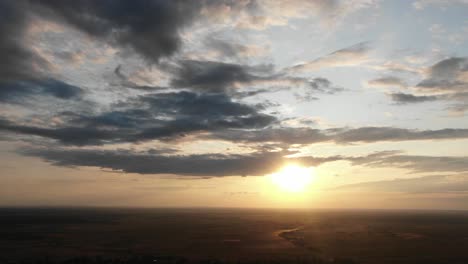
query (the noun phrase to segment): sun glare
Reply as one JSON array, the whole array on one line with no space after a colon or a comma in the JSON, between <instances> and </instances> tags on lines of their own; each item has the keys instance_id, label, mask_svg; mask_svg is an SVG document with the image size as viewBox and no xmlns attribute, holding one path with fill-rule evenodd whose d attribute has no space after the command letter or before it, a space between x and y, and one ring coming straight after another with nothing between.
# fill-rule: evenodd
<instances>
[{"instance_id":1,"label":"sun glare","mask_svg":"<svg viewBox=\"0 0 468 264\"><path fill-rule=\"evenodd\" d=\"M315 172L314 167L304 167L296 165L288 165L283 167L280 171L271 175L271 180L272 178L273 183L282 189L289 192L300 192L305 190L312 182L314 178Z\"/></svg>"}]
</instances>

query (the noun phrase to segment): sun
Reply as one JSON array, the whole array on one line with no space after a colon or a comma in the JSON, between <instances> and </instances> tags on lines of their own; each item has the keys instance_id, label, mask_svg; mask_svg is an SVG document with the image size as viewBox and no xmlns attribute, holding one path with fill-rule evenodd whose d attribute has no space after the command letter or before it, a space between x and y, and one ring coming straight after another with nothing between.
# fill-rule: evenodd
<instances>
[{"instance_id":1,"label":"sun","mask_svg":"<svg viewBox=\"0 0 468 264\"><path fill-rule=\"evenodd\" d=\"M273 183L285 191L292 192L301 192L305 190L312 182L314 178L315 174L315 167L304 167L297 165L287 165L277 172L278 173L271 174L271 178Z\"/></svg>"}]
</instances>

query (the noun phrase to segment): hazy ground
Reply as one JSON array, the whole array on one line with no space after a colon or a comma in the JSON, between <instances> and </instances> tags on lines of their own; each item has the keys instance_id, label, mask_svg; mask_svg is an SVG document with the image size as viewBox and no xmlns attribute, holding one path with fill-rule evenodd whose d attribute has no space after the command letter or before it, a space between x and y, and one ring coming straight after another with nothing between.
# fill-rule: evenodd
<instances>
[{"instance_id":1,"label":"hazy ground","mask_svg":"<svg viewBox=\"0 0 468 264\"><path fill-rule=\"evenodd\" d=\"M361 263L468 263L468 212L379 211L322 211L217 209L0 209L0 261L43 258L64 259L79 256L96 256L117 257L147 254L158 255L182 256L192 259L252 260L285 259L304 259L317 256L324 259L349 258Z\"/></svg>"}]
</instances>

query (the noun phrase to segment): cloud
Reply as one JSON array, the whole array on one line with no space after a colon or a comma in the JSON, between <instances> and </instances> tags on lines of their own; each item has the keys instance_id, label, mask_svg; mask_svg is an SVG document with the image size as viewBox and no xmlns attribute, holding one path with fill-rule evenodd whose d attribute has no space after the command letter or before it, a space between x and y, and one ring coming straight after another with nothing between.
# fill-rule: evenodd
<instances>
[{"instance_id":1,"label":"cloud","mask_svg":"<svg viewBox=\"0 0 468 264\"><path fill-rule=\"evenodd\" d=\"M33 51L28 45L29 44L25 37L26 29L31 22L27 4L22 1L2 1L0 4L0 10L2 10L0 17L0 56L2 60L0 67L0 101L12 103L22 103L25 98L30 99L30 97L43 95L52 96L61 99L75 99L79 97L84 93L83 89L69 84L63 81L45 75L45 71L49 69L50 65L48 61Z\"/></svg>"},{"instance_id":2,"label":"cloud","mask_svg":"<svg viewBox=\"0 0 468 264\"><path fill-rule=\"evenodd\" d=\"M432 101L443 101L453 103L447 109L453 113L463 115L468 108L467 102L468 84L468 59L464 57L450 57L439 61L427 68L418 71L425 77L413 86L407 86L403 80L395 77L385 77L369 81L369 84L375 86L391 86L414 90L410 93L404 92L389 93L389 97L395 102L401 104L418 103Z\"/></svg>"},{"instance_id":3,"label":"cloud","mask_svg":"<svg viewBox=\"0 0 468 264\"><path fill-rule=\"evenodd\" d=\"M120 81L120 85L124 87L143 91L150 91L154 92L155 91L168 89L165 87L156 86L144 85L139 85L132 81L126 76L121 72L122 65L118 65L114 70L114 73Z\"/></svg>"},{"instance_id":4,"label":"cloud","mask_svg":"<svg viewBox=\"0 0 468 264\"><path fill-rule=\"evenodd\" d=\"M354 191L387 192L421 193L439 193L462 192L468 192L468 179L467 175L438 175L436 176L429 176L406 179L398 179L382 181L375 181L344 185L332 189L334 190L343 191Z\"/></svg>"},{"instance_id":5,"label":"cloud","mask_svg":"<svg viewBox=\"0 0 468 264\"><path fill-rule=\"evenodd\" d=\"M39 127L20 124L7 120L0 120L0 130L27 135L33 135L57 140L63 144L80 145L97 145L120 142L136 142L155 139L176 139L188 134L229 129L259 129L276 122L276 117L260 113L256 107L232 101L226 94L200 94L182 91L182 92L146 94L114 105L113 110L93 115L86 115L78 113L62 113L62 119L66 121L59 127Z\"/></svg>"},{"instance_id":6,"label":"cloud","mask_svg":"<svg viewBox=\"0 0 468 264\"><path fill-rule=\"evenodd\" d=\"M226 140L234 142L247 142L251 143L270 142L286 144L311 144L323 142L335 142L340 144L361 143L370 143L384 141L398 141L421 140L440 140L468 138L468 129L452 129L430 130L418 130L390 127L371 127L349 128L338 128L325 130L308 128L265 128L261 130L255 130L243 131L237 130L215 131L208 137Z\"/></svg>"},{"instance_id":7,"label":"cloud","mask_svg":"<svg viewBox=\"0 0 468 264\"><path fill-rule=\"evenodd\" d=\"M233 59L246 58L259 57L265 55L269 51L268 47L261 46L252 44L247 45L235 43L231 41L213 37L209 37L204 41L205 47L217 53L218 57L223 58L235 58Z\"/></svg>"},{"instance_id":8,"label":"cloud","mask_svg":"<svg viewBox=\"0 0 468 264\"><path fill-rule=\"evenodd\" d=\"M270 91L276 91L275 87L301 92L298 88L304 88L305 97L309 96L313 93L324 93L331 94L342 91L343 89L334 85L327 79L319 77L308 79L310 78L295 77L282 73L275 73L271 65L256 65L252 66L233 63L227 63L214 61L184 60L179 62L177 67L173 70L176 76L170 82L171 87L189 89L200 92L235 94L239 95L246 91L238 91L242 88L255 88L267 86ZM265 92L268 90L260 90Z\"/></svg>"},{"instance_id":9,"label":"cloud","mask_svg":"<svg viewBox=\"0 0 468 264\"><path fill-rule=\"evenodd\" d=\"M30 79L33 74L38 72L38 69L48 67L48 62L30 50L27 46L27 42L24 36L26 28L30 21L30 19L26 11L26 7L22 1L2 1L0 4L0 10L2 10L0 18L0 55L2 59L2 62L0 66L0 82L12 82L19 79Z\"/></svg>"},{"instance_id":10,"label":"cloud","mask_svg":"<svg viewBox=\"0 0 468 264\"><path fill-rule=\"evenodd\" d=\"M440 61L426 69L426 78L417 84L415 88L421 93L425 93L428 95L437 95L439 99L451 102L454 104L448 108L453 112L457 112L462 115L468 107L466 99L466 95L468 92L468 59L464 57L451 57Z\"/></svg>"},{"instance_id":11,"label":"cloud","mask_svg":"<svg viewBox=\"0 0 468 264\"><path fill-rule=\"evenodd\" d=\"M79 98L83 95L84 91L82 88L65 83L65 82L53 79L44 79L40 80L20 81L13 82L9 82L0 84L0 101L13 102L22 103L25 97L41 95L47 95L62 99L75 99Z\"/></svg>"},{"instance_id":12,"label":"cloud","mask_svg":"<svg viewBox=\"0 0 468 264\"><path fill-rule=\"evenodd\" d=\"M368 84L371 86L384 87L406 87L407 85L403 80L397 77L393 76L385 76L387 77L383 77L375 79L368 81Z\"/></svg>"},{"instance_id":13,"label":"cloud","mask_svg":"<svg viewBox=\"0 0 468 264\"><path fill-rule=\"evenodd\" d=\"M466 138L468 135L468 129L451 129L429 130L417 130L389 127L363 127L359 128L343 130L338 130L335 136L335 141L342 143L365 142L392 141L421 140L436 140L447 139Z\"/></svg>"},{"instance_id":14,"label":"cloud","mask_svg":"<svg viewBox=\"0 0 468 264\"><path fill-rule=\"evenodd\" d=\"M325 56L316 59L312 61L306 62L292 67L287 70L291 72L312 71L317 70L322 68L333 67L339 67L352 66L359 65L368 61L369 59L368 55L370 48L367 42L362 42L333 52Z\"/></svg>"},{"instance_id":15,"label":"cloud","mask_svg":"<svg viewBox=\"0 0 468 264\"><path fill-rule=\"evenodd\" d=\"M190 88L196 90L211 92L225 92L240 83L249 83L262 77L252 74L251 72L252 68L238 64L227 63L208 61L186 60L179 63L179 67L177 70L177 77L171 81L171 86L182 88Z\"/></svg>"},{"instance_id":16,"label":"cloud","mask_svg":"<svg viewBox=\"0 0 468 264\"><path fill-rule=\"evenodd\" d=\"M468 82L464 78L467 71L468 73L468 59L460 57L451 57L440 61L428 68L426 71L427 78L423 80L418 84L417 83L417 88L428 91L450 92L454 91L457 92L461 90L468 90Z\"/></svg>"},{"instance_id":17,"label":"cloud","mask_svg":"<svg viewBox=\"0 0 468 264\"><path fill-rule=\"evenodd\" d=\"M307 157L299 158L284 158L285 153L274 152L239 155L208 154L204 155L173 155L169 156L148 154L149 153L136 153L129 151L119 150L113 151L74 149L24 149L19 152L24 155L36 156L41 158L46 161L58 166L89 166L122 171L130 173L149 174L173 174L191 176L222 177L223 176L261 176L275 172L282 164L291 161L299 162L307 166L314 166L337 159L336 157L322 158Z\"/></svg>"},{"instance_id":18,"label":"cloud","mask_svg":"<svg viewBox=\"0 0 468 264\"><path fill-rule=\"evenodd\" d=\"M108 130L104 130L91 127L73 127L51 128L40 127L29 125L25 125L17 124L8 120L0 120L0 130L7 131L16 134L30 135L53 139L57 140L64 144L81 145L86 145L90 144L95 145L102 144L103 141L113 139L119 136L115 132Z\"/></svg>"},{"instance_id":19,"label":"cloud","mask_svg":"<svg viewBox=\"0 0 468 264\"><path fill-rule=\"evenodd\" d=\"M24 148L18 151L23 155L39 157L57 166L90 166L133 173L146 174L172 174L192 176L220 177L225 176L257 176L266 175L274 172L284 164L293 162L306 166L317 166L328 162L341 161L349 161L354 166L362 166L378 168L383 167L400 168L416 173L445 172L468 173L468 157L427 156L405 155L398 151L388 151L378 152L364 156L339 156L317 157L310 156L294 157L286 157L291 152L258 152L247 154L228 154L168 155L144 152L134 152L130 150L113 150L45 148Z\"/></svg>"},{"instance_id":20,"label":"cloud","mask_svg":"<svg viewBox=\"0 0 468 264\"><path fill-rule=\"evenodd\" d=\"M426 6L431 5L442 5L444 6L452 4L468 4L468 0L420 0L413 2L413 4L414 8L419 9L424 9Z\"/></svg>"},{"instance_id":21,"label":"cloud","mask_svg":"<svg viewBox=\"0 0 468 264\"><path fill-rule=\"evenodd\" d=\"M141 0L129 2L121 0L111 1L76 1L68 4L61 1L46 1L36 0L37 7L43 18L52 19L62 23L66 23L88 34L93 37L123 48L130 48L150 62L158 62L161 58L173 55L181 47L180 31L191 23L196 15L200 11L201 5L188 1L147 1Z\"/></svg>"},{"instance_id":22,"label":"cloud","mask_svg":"<svg viewBox=\"0 0 468 264\"><path fill-rule=\"evenodd\" d=\"M20 124L4 119L0 123L0 130L21 134L38 136L57 140L63 144L80 145L98 145L122 142L138 142L150 140L176 140L189 135L193 135L201 139L219 139L232 142L255 143L302 144L311 144L323 142L335 142L339 144L362 143L370 143L384 141L435 140L463 139L468 138L468 129L417 130L391 127L382 127L338 128L322 130L304 127L292 127L274 128L278 123L277 119L273 116L260 113L257 107L235 102L225 94L198 94L190 92L178 92L176 93L165 93L147 94L115 105L114 110L93 115L85 115L69 113L62 114L63 123L57 127L39 127Z\"/></svg>"},{"instance_id":23,"label":"cloud","mask_svg":"<svg viewBox=\"0 0 468 264\"><path fill-rule=\"evenodd\" d=\"M347 160L351 161L353 165L358 165L372 167L386 167L406 169L416 173L445 172L455 172L459 173L468 172L468 157L452 156L430 156L408 155L401 154L401 152L389 151L383 151L360 157L347 158Z\"/></svg>"},{"instance_id":24,"label":"cloud","mask_svg":"<svg viewBox=\"0 0 468 264\"><path fill-rule=\"evenodd\" d=\"M426 71L427 78L421 81L415 88L430 95L435 93L442 100L448 101L454 103L448 108L452 113L459 114L463 114L468 108L467 98L468 90L468 58L462 57L451 57L440 61L428 68Z\"/></svg>"},{"instance_id":25,"label":"cloud","mask_svg":"<svg viewBox=\"0 0 468 264\"><path fill-rule=\"evenodd\" d=\"M391 93L389 95L393 101L399 104L419 103L424 102L435 101L439 99L439 97L435 96L416 95L405 93Z\"/></svg>"},{"instance_id":26,"label":"cloud","mask_svg":"<svg viewBox=\"0 0 468 264\"><path fill-rule=\"evenodd\" d=\"M332 94L341 91L345 90L344 89L333 85L331 81L325 78L321 77L311 79L309 83L312 92L318 92Z\"/></svg>"},{"instance_id":27,"label":"cloud","mask_svg":"<svg viewBox=\"0 0 468 264\"><path fill-rule=\"evenodd\" d=\"M43 19L54 20L61 24L65 23L95 38L123 49L131 49L149 62L156 63L162 58L174 55L182 45L181 34L193 25L198 23L206 27L212 26L262 30L268 27L276 25L287 25L290 18L303 18L311 14L317 15L328 24L335 24L349 14L361 9L375 5L374 1L367 0L343 1L264 1L260 0L244 1L185 1L181 0L169 1L150 1L140 0L129 2L124 0L108 1L82 1L66 4L61 1L52 1L34 0L34 12L40 15ZM214 40L211 44L220 51L228 55L259 53L261 49L218 41Z\"/></svg>"},{"instance_id":28,"label":"cloud","mask_svg":"<svg viewBox=\"0 0 468 264\"><path fill-rule=\"evenodd\" d=\"M207 1L207 4L202 9L200 15L204 17L208 17L211 23L236 29L261 30L274 26L286 26L291 19L304 19L310 17L317 18L320 26L330 28L337 26L344 18L353 13L363 9L372 7L377 5L377 1L373 0L357 0L349 1L339 0L335 1L323 0L279 0L275 1L263 0L231 1L227 0L225 1Z\"/></svg>"}]
</instances>

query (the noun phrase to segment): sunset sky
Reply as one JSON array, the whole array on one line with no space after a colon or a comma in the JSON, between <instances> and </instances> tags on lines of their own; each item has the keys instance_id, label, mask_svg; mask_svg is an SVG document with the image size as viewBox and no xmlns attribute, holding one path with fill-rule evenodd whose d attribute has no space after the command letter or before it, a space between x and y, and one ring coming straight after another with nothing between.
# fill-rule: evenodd
<instances>
[{"instance_id":1,"label":"sunset sky","mask_svg":"<svg viewBox=\"0 0 468 264\"><path fill-rule=\"evenodd\" d=\"M0 0L0 198L0 206L73 206L208 207L374 208L468 209L468 0L282 0L118 1ZM302 182L294 178L303 172L309 177Z\"/></svg>"}]
</instances>

